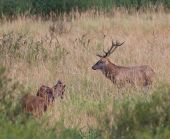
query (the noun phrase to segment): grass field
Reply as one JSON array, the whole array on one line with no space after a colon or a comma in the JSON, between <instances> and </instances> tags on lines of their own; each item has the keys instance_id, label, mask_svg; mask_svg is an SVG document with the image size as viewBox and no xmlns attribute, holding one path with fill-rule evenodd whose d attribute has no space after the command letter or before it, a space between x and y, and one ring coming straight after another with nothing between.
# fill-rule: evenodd
<instances>
[{"instance_id":1,"label":"grass field","mask_svg":"<svg viewBox=\"0 0 170 139\"><path fill-rule=\"evenodd\" d=\"M35 95L40 85L44 84L53 86L59 78L64 81L66 85L66 90L64 100L57 99L53 107L49 108L48 112L45 114L48 118L47 122L43 125L47 128L53 127L56 122L63 122L63 127L72 129L75 128L81 129L82 132L86 132L90 129L95 129L102 128L102 123L103 117L109 117L109 125L114 125L119 116L122 108L125 104L131 102L130 106L139 102L142 104L150 101L151 94L158 92L160 84L170 84L170 14L162 12L154 13L135 13L130 15L123 11L116 11L112 14L107 15L102 13L94 14L92 10L81 14L73 12L72 16L66 16L59 18L55 21L50 20L46 21L39 19L20 17L13 22L4 21L0 23L0 65L6 68L7 76L14 81L18 81L31 93ZM93 71L90 67L100 59L95 54L102 52L103 48L109 48L112 40L125 41L125 44L116 51L110 58L112 62L118 65L128 66L141 65L148 65L154 69L156 76L153 88L146 92L139 90L128 89L118 93L116 87L98 71ZM102 138L111 138L107 129ZM170 135L170 131L168 127L166 135ZM21 97L23 94L16 96Z\"/></svg>"}]
</instances>

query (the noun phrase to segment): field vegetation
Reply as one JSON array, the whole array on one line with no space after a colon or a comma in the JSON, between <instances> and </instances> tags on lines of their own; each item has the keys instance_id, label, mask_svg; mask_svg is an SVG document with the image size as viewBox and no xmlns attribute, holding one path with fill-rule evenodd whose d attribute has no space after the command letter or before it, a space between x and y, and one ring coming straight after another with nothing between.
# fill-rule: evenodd
<instances>
[{"instance_id":1,"label":"field vegetation","mask_svg":"<svg viewBox=\"0 0 170 139\"><path fill-rule=\"evenodd\" d=\"M81 13L77 11L71 12L69 15L65 14L54 19L44 20L40 17L17 16L16 20L10 21L3 19L0 25L0 108L0 139L18 138L25 139L35 139L42 138L51 139L55 138L64 139L68 138L79 139L83 138L92 139L98 138L105 139L109 138L118 139L162 139L166 139L170 138L170 40L170 14L165 12L160 9L156 13L149 11L128 13L125 8L120 10L114 10L109 13L94 10L90 10ZM148 90L127 88L118 91L111 81L107 79L99 72L91 70L91 66L99 59L95 54L102 52L103 48L109 48L112 40L125 41L125 44L121 47L110 57L111 61L118 65L128 66L141 65L145 64L151 66L154 70L156 74L155 82L153 83L153 87ZM51 86L55 84L59 78L66 83L66 92L63 100L57 99L53 107L50 107L43 117L38 119L28 114L24 114L20 105L20 99L26 93L36 94L38 87L44 84Z\"/></svg>"}]
</instances>

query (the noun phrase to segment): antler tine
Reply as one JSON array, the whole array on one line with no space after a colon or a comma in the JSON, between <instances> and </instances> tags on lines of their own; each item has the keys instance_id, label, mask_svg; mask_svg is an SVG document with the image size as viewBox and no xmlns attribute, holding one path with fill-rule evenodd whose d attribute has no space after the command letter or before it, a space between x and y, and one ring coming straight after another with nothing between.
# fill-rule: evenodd
<instances>
[{"instance_id":1,"label":"antler tine","mask_svg":"<svg viewBox=\"0 0 170 139\"><path fill-rule=\"evenodd\" d=\"M106 52L104 49L104 46L103 48L103 52L106 54L103 56L99 54L96 55L100 57L100 58L103 57L103 58L107 57L114 52L117 48L118 47L122 45L122 43L123 45L125 41L121 43L120 43L116 41L116 43L114 43L113 39L112 41L112 45L110 49Z\"/></svg>"},{"instance_id":2,"label":"antler tine","mask_svg":"<svg viewBox=\"0 0 170 139\"><path fill-rule=\"evenodd\" d=\"M121 43L120 43L116 41L116 46L120 46L125 43L125 41Z\"/></svg>"},{"instance_id":3,"label":"antler tine","mask_svg":"<svg viewBox=\"0 0 170 139\"><path fill-rule=\"evenodd\" d=\"M113 53L114 50L117 48L117 45L114 43L114 41L112 40L112 45L111 48L108 50L108 52L106 52L104 57L108 57L111 53ZM114 49L113 48L114 48ZM113 50L112 50L113 49Z\"/></svg>"},{"instance_id":4,"label":"antler tine","mask_svg":"<svg viewBox=\"0 0 170 139\"><path fill-rule=\"evenodd\" d=\"M103 52L106 54L103 56L99 54L96 55L101 58L102 57L106 57L104 56L108 53L104 50L104 45L103 48Z\"/></svg>"},{"instance_id":5,"label":"antler tine","mask_svg":"<svg viewBox=\"0 0 170 139\"><path fill-rule=\"evenodd\" d=\"M117 40L115 44L112 40L112 48L113 48L115 49L111 50L110 54L114 52L119 46L123 45L125 41L121 43L120 44ZM116 47L113 47L114 46Z\"/></svg>"},{"instance_id":6,"label":"antler tine","mask_svg":"<svg viewBox=\"0 0 170 139\"><path fill-rule=\"evenodd\" d=\"M99 54L96 55L101 58L103 57L103 56Z\"/></svg>"},{"instance_id":7,"label":"antler tine","mask_svg":"<svg viewBox=\"0 0 170 139\"><path fill-rule=\"evenodd\" d=\"M104 45L103 47L103 52L106 54L107 53L104 49Z\"/></svg>"},{"instance_id":8,"label":"antler tine","mask_svg":"<svg viewBox=\"0 0 170 139\"><path fill-rule=\"evenodd\" d=\"M97 56L101 58L101 57L105 57L107 54L104 50L102 51L106 54L103 56L104 55L97 54Z\"/></svg>"}]
</instances>

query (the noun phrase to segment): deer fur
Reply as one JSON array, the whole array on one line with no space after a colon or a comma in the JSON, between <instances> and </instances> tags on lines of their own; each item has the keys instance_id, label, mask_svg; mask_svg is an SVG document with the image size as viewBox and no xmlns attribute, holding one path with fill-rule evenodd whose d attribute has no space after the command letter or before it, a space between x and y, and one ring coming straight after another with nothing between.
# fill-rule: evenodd
<instances>
[{"instance_id":1,"label":"deer fur","mask_svg":"<svg viewBox=\"0 0 170 139\"><path fill-rule=\"evenodd\" d=\"M40 97L45 98L43 99L47 101L45 102L48 102L48 105L53 103L54 101L54 97L52 88L51 88L47 86L44 85L40 86L40 87L36 95Z\"/></svg>"},{"instance_id":2,"label":"deer fur","mask_svg":"<svg viewBox=\"0 0 170 139\"><path fill-rule=\"evenodd\" d=\"M24 109L24 111L31 113L36 116L41 116L47 109L49 105L53 103L54 99L57 97L61 97L63 100L63 97L65 89L65 85L59 80L55 86L51 88L47 86L43 85L40 87L37 93L37 96L32 96L34 95L28 94L24 95L21 100L22 102L22 106Z\"/></svg>"},{"instance_id":3,"label":"deer fur","mask_svg":"<svg viewBox=\"0 0 170 139\"><path fill-rule=\"evenodd\" d=\"M39 96L45 99L48 103L48 104L52 104L54 102L55 98L60 97L62 99L63 99L65 88L65 84L59 80L58 81L56 85L55 85L51 88L47 86L43 85L40 87L37 93L37 96Z\"/></svg>"},{"instance_id":4,"label":"deer fur","mask_svg":"<svg viewBox=\"0 0 170 139\"><path fill-rule=\"evenodd\" d=\"M36 116L41 116L47 109L48 104L47 103L43 98L38 96L34 96L30 94L27 94L23 96L22 99L22 106L24 109L24 111L31 113Z\"/></svg>"}]
</instances>

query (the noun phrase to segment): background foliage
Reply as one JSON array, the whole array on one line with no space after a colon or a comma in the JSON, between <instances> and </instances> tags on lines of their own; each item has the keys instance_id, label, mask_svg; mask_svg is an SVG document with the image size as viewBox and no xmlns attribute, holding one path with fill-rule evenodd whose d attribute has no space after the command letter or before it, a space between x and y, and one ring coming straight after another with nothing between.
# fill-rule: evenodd
<instances>
[{"instance_id":1,"label":"background foliage","mask_svg":"<svg viewBox=\"0 0 170 139\"><path fill-rule=\"evenodd\" d=\"M3 16L12 16L20 14L42 15L45 16L50 15L50 13L54 13L56 14L63 13L67 12L67 13L73 10L78 10L79 12L90 9L94 9L107 11L112 9L114 7L123 7L128 10L133 9L140 10L138 9L143 9L143 10L147 9L152 8L156 10L161 5L166 9L170 9L170 1L168 0L0 0L0 15Z\"/></svg>"}]
</instances>

